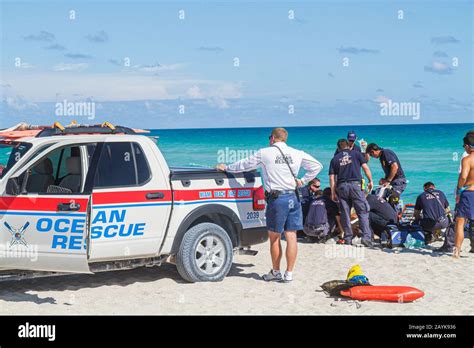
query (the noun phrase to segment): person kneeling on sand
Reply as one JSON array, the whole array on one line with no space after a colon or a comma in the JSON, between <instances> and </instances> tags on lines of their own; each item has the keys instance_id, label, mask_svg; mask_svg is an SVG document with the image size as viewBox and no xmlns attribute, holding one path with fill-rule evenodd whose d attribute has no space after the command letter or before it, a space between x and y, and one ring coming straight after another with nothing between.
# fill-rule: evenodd
<instances>
[{"instance_id":1,"label":"person kneeling on sand","mask_svg":"<svg viewBox=\"0 0 474 348\"><path fill-rule=\"evenodd\" d=\"M304 221L304 232L308 237L310 241L321 242L325 242L339 233L343 231L340 219L340 212L336 203L331 200L331 189L328 187L322 191L320 190L315 192L315 199L311 202L306 219Z\"/></svg>"},{"instance_id":2,"label":"person kneeling on sand","mask_svg":"<svg viewBox=\"0 0 474 348\"><path fill-rule=\"evenodd\" d=\"M308 236L310 241L319 242L324 241L329 232L328 214L327 213L325 198L322 190L315 191L315 199L311 202L309 207L307 216L304 222L304 233Z\"/></svg>"},{"instance_id":3,"label":"person kneeling on sand","mask_svg":"<svg viewBox=\"0 0 474 348\"><path fill-rule=\"evenodd\" d=\"M415 219L423 229L425 236L425 244L430 244L433 240L434 231L447 228L449 224L448 214L450 213L449 203L444 193L436 188L434 182L428 182L423 185L424 191L416 199L414 214ZM421 218L421 214L424 216Z\"/></svg>"},{"instance_id":4,"label":"person kneeling on sand","mask_svg":"<svg viewBox=\"0 0 474 348\"><path fill-rule=\"evenodd\" d=\"M301 193L301 201L303 216L303 221L305 221L310 207L311 203L316 197L315 193L320 190L321 186L320 179L316 178L314 178L305 186L301 187L300 191Z\"/></svg>"},{"instance_id":5,"label":"person kneeling on sand","mask_svg":"<svg viewBox=\"0 0 474 348\"><path fill-rule=\"evenodd\" d=\"M302 211L298 188L306 184L315 177L322 170L322 164L309 154L291 147L286 144L288 133L284 128L274 128L269 137L270 146L259 150L251 156L229 165L221 164L217 165L217 169L230 172L244 172L259 168L263 171L263 176L267 206L265 214L270 243L270 250L273 266L269 273L263 276L264 281L270 281L274 280L288 282L292 280L292 273L295 265L297 253L297 230L303 230ZM284 232L287 245L286 252L287 268L283 277L280 271L280 264L282 256L281 236ZM300 179L296 177L301 167L306 171L305 175Z\"/></svg>"},{"instance_id":6,"label":"person kneeling on sand","mask_svg":"<svg viewBox=\"0 0 474 348\"><path fill-rule=\"evenodd\" d=\"M380 239L382 246L386 246L390 238L388 229L388 225L396 225L398 222L398 216L397 212L388 201L383 198L373 194L369 194L366 198L370 208L369 213L369 220L370 226L372 230Z\"/></svg>"}]
</instances>

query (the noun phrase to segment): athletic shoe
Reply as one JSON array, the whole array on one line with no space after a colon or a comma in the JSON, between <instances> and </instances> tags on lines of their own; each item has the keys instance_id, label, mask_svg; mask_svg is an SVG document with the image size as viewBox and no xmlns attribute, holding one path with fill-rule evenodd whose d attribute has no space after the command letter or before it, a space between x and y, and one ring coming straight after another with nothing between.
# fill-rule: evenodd
<instances>
[{"instance_id":1,"label":"athletic shoe","mask_svg":"<svg viewBox=\"0 0 474 348\"><path fill-rule=\"evenodd\" d=\"M360 245L360 246L364 247L373 248L374 246L372 241L364 239L362 239Z\"/></svg>"},{"instance_id":2,"label":"athletic shoe","mask_svg":"<svg viewBox=\"0 0 474 348\"><path fill-rule=\"evenodd\" d=\"M273 281L280 281L282 280L282 276L280 271L278 271L270 270L270 272L262 276L263 280L268 281L266 282Z\"/></svg>"},{"instance_id":3,"label":"athletic shoe","mask_svg":"<svg viewBox=\"0 0 474 348\"><path fill-rule=\"evenodd\" d=\"M330 239L326 240L324 244L334 244L338 243L339 239L338 237L334 237L332 238L328 238Z\"/></svg>"},{"instance_id":4,"label":"athletic shoe","mask_svg":"<svg viewBox=\"0 0 474 348\"><path fill-rule=\"evenodd\" d=\"M342 244L340 245L346 244L345 240L343 239L338 239L337 242L337 244Z\"/></svg>"},{"instance_id":5,"label":"athletic shoe","mask_svg":"<svg viewBox=\"0 0 474 348\"><path fill-rule=\"evenodd\" d=\"M444 245L441 247L433 250L434 252L447 253L452 253L453 251L453 247L449 247L445 245Z\"/></svg>"},{"instance_id":6,"label":"athletic shoe","mask_svg":"<svg viewBox=\"0 0 474 348\"><path fill-rule=\"evenodd\" d=\"M290 273L286 271L285 271L282 281L282 282L287 283L291 282L293 279L292 277L292 273Z\"/></svg>"},{"instance_id":7,"label":"athletic shoe","mask_svg":"<svg viewBox=\"0 0 474 348\"><path fill-rule=\"evenodd\" d=\"M352 245L360 245L362 241L363 240L359 237L354 237L352 240Z\"/></svg>"}]
</instances>

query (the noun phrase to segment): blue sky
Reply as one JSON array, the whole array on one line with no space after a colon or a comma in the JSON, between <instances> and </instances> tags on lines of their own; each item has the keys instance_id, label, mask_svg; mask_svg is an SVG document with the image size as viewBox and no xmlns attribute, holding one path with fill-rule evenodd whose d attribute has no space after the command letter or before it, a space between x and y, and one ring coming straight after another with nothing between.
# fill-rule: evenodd
<instances>
[{"instance_id":1,"label":"blue sky","mask_svg":"<svg viewBox=\"0 0 474 348\"><path fill-rule=\"evenodd\" d=\"M56 102L95 102L97 121L107 120L127 125L137 122L148 128L228 127L365 124L473 122L473 3L469 1L273 1L209 1L166 2L108 1L94 2L50 1L16 2L1 0L1 87L0 126L10 126L13 118L34 123L48 123L61 117L65 123L72 117L55 115ZM380 116L380 103L388 100L401 103L420 103L420 119L405 116ZM79 122L91 122L82 116L76 116ZM70 19L70 10L75 11L75 19ZM184 19L179 18L180 10L184 11ZM342 66L346 57L350 65ZM236 57L240 64L234 67Z\"/></svg>"}]
</instances>

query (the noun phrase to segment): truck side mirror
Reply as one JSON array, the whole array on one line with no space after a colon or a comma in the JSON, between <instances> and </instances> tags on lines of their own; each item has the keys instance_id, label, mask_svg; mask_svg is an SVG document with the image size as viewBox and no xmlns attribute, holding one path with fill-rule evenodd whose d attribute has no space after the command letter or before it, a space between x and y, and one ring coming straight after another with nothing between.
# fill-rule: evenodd
<instances>
[{"instance_id":1,"label":"truck side mirror","mask_svg":"<svg viewBox=\"0 0 474 348\"><path fill-rule=\"evenodd\" d=\"M20 186L18 182L18 178L11 178L9 179L8 179L6 187L6 193L9 195L15 195L15 196L20 194Z\"/></svg>"}]
</instances>

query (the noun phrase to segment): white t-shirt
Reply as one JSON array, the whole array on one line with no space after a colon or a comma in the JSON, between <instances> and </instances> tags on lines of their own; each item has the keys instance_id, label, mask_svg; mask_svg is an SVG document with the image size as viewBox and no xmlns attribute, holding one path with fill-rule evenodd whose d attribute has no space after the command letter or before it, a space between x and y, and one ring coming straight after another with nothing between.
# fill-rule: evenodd
<instances>
[{"instance_id":1,"label":"white t-shirt","mask_svg":"<svg viewBox=\"0 0 474 348\"><path fill-rule=\"evenodd\" d=\"M271 146L259 150L253 155L225 167L227 172L241 172L261 168L264 183L266 191L277 190L291 190L295 189L295 180L283 158L280 151L276 148ZM287 159L293 173L297 175L301 166L306 172L302 179L304 185L307 183L315 177L316 177L323 167L322 164L313 157L303 151L298 150L288 146L285 142L277 142L273 145L281 149Z\"/></svg>"}]
</instances>

